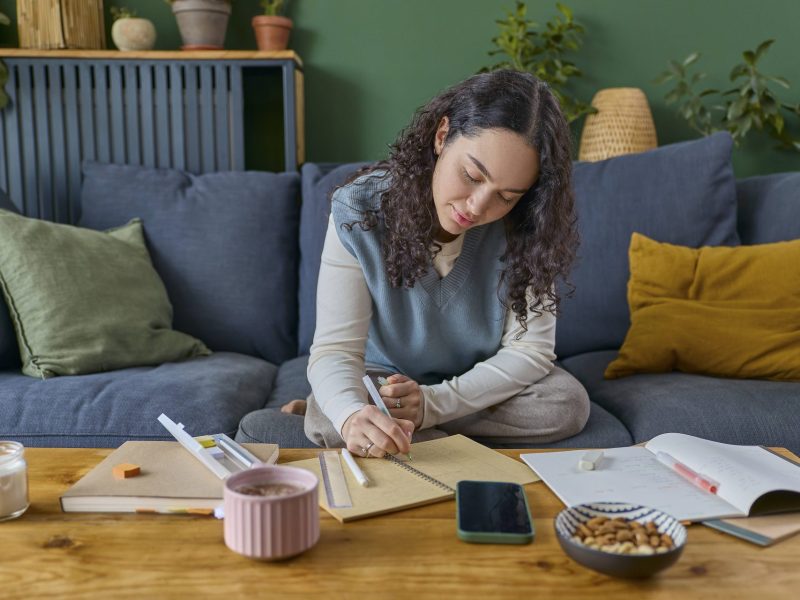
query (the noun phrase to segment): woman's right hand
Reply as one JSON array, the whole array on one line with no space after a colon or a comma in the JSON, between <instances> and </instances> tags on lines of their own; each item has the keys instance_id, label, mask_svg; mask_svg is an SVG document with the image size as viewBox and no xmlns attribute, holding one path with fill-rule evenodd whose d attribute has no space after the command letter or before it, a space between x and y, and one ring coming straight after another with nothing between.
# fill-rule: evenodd
<instances>
[{"instance_id":1,"label":"woman's right hand","mask_svg":"<svg viewBox=\"0 0 800 600\"><path fill-rule=\"evenodd\" d=\"M394 455L400 453L407 454L410 450L410 440L415 427L413 422L403 419L394 419L385 415L375 405L368 405L349 416L343 425L342 432L347 449L356 456L382 458L386 453Z\"/></svg>"}]
</instances>

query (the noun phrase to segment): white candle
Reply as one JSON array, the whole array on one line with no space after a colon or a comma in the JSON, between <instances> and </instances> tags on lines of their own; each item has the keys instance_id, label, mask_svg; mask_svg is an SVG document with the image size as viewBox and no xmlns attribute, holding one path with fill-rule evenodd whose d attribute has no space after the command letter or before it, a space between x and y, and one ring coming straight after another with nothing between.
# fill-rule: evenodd
<instances>
[{"instance_id":1,"label":"white candle","mask_svg":"<svg viewBox=\"0 0 800 600\"><path fill-rule=\"evenodd\" d=\"M9 441L0 441L0 521L16 518L24 513L29 506L28 493L27 466L24 456L24 447L17 442Z\"/></svg>"}]
</instances>

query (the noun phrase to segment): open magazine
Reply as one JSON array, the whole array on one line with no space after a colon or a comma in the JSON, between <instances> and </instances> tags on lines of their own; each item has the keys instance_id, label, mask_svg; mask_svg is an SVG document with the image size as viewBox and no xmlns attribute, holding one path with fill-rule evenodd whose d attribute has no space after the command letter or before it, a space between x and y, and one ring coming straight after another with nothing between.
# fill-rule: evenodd
<instances>
[{"instance_id":1,"label":"open magazine","mask_svg":"<svg viewBox=\"0 0 800 600\"><path fill-rule=\"evenodd\" d=\"M670 433L657 436L644 446L606 449L595 470L585 471L577 466L585 450L520 455L523 459L568 507L584 503L617 501L643 505L663 511L681 520L699 521L713 519L800 510L800 466L759 446L742 446L719 443L683 434ZM660 460L665 454L697 473L716 483L716 494L701 488Z\"/></svg>"}]
</instances>

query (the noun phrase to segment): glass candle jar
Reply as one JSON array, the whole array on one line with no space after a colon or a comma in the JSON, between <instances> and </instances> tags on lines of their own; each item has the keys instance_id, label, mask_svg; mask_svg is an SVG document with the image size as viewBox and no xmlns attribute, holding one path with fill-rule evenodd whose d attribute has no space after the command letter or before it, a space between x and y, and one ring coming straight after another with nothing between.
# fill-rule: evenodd
<instances>
[{"instance_id":1,"label":"glass candle jar","mask_svg":"<svg viewBox=\"0 0 800 600\"><path fill-rule=\"evenodd\" d=\"M24 513L29 506L28 493L27 466L24 456L24 448L22 444L12 441L0 441L0 522L18 517Z\"/></svg>"}]
</instances>

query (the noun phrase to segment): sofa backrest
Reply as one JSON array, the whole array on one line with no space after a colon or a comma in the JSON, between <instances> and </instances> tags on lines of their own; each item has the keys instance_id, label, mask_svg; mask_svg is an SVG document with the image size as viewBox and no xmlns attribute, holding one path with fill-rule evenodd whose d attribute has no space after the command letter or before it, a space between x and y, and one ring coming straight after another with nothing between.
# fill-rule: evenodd
<instances>
[{"instance_id":1,"label":"sofa backrest","mask_svg":"<svg viewBox=\"0 0 800 600\"><path fill-rule=\"evenodd\" d=\"M299 173L236 172L232 171L194 175L184 171L86 162L84 166L81 196L81 226L99 230L115 227L135 217L141 218L149 251L154 265L165 284L174 312L174 328L198 338L214 351L229 351L263 358L276 365L297 356L297 314L299 203Z\"/></svg>"},{"instance_id":2,"label":"sofa backrest","mask_svg":"<svg viewBox=\"0 0 800 600\"><path fill-rule=\"evenodd\" d=\"M20 354L15 332L5 300L1 292L0 294L0 370L9 369L17 369L21 368L21 363ZM0 209L11 211L15 213L19 213L17 208L6 194L4 190L0 189Z\"/></svg>"},{"instance_id":3,"label":"sofa backrest","mask_svg":"<svg viewBox=\"0 0 800 600\"><path fill-rule=\"evenodd\" d=\"M368 163L306 163L301 169L301 191L302 201L299 240L300 256L298 298L299 315L298 334L298 355L308 354L313 338L316 320L316 301L317 283L323 246L330 210L330 196L333 190L346 181L349 176Z\"/></svg>"},{"instance_id":4,"label":"sofa backrest","mask_svg":"<svg viewBox=\"0 0 800 600\"><path fill-rule=\"evenodd\" d=\"M742 244L759 244L800 239L800 172L791 172L745 178L737 181L738 217L738 229Z\"/></svg>"},{"instance_id":5,"label":"sofa backrest","mask_svg":"<svg viewBox=\"0 0 800 600\"><path fill-rule=\"evenodd\" d=\"M620 156L602 161L576 163L573 176L580 243L577 259L569 278L575 288L574 295L563 300L556 330L556 353L561 358L592 351L617 349L621 346L630 324L627 300L628 251L632 234L638 232L658 241L693 247L708 245L735 245L740 242L736 229L736 197L735 180L731 162L732 140L728 133L718 133L705 138L663 146L648 152Z\"/></svg>"}]
</instances>

